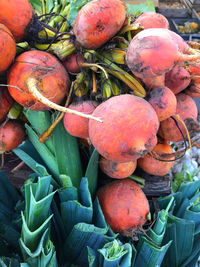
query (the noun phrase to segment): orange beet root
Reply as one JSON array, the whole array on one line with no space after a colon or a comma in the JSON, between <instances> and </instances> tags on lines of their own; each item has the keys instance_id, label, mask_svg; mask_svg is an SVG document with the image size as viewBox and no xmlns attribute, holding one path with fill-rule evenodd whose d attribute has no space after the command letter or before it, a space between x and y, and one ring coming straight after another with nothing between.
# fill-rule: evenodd
<instances>
[{"instance_id":1,"label":"orange beet root","mask_svg":"<svg viewBox=\"0 0 200 267\"><path fill-rule=\"evenodd\" d=\"M176 112L185 123L187 127L192 123L197 121L198 110L195 101L190 96L183 93L180 93L176 95L177 101L177 107ZM176 124L172 118L168 118L160 123L160 127L158 133L163 138L168 141L177 142L182 141L183 139L182 135ZM183 134L186 138L186 132L184 128L180 123L181 122L177 122L177 123Z\"/></svg>"},{"instance_id":2,"label":"orange beet root","mask_svg":"<svg viewBox=\"0 0 200 267\"><path fill-rule=\"evenodd\" d=\"M159 144L156 145L153 150L154 151L163 159L166 161L162 161L153 157L149 154L148 154L143 158L138 159L138 166L147 173L153 175L159 176L163 176L167 174L173 165L175 157L173 156L168 157L166 158L162 157L162 155L170 153L173 153L173 150L171 146L166 142L165 143Z\"/></svg>"},{"instance_id":3,"label":"orange beet root","mask_svg":"<svg viewBox=\"0 0 200 267\"><path fill-rule=\"evenodd\" d=\"M80 54L72 54L68 56L67 57L63 63L63 64L69 73L74 74L80 73L81 71L81 65L84 61L84 57Z\"/></svg>"},{"instance_id":4,"label":"orange beet root","mask_svg":"<svg viewBox=\"0 0 200 267\"><path fill-rule=\"evenodd\" d=\"M9 29L4 25L2 24L0 24L0 73L6 71L11 64L15 57L16 53L16 44L13 36Z\"/></svg>"},{"instance_id":5,"label":"orange beet root","mask_svg":"<svg viewBox=\"0 0 200 267\"><path fill-rule=\"evenodd\" d=\"M164 86L165 87L157 87L151 90L149 94L150 94L150 99L149 97L148 102L152 105L156 112L158 117L159 121L162 121L168 118L174 114L175 114L176 110L177 102L176 98L173 92L168 88Z\"/></svg>"},{"instance_id":6,"label":"orange beet root","mask_svg":"<svg viewBox=\"0 0 200 267\"><path fill-rule=\"evenodd\" d=\"M131 235L138 229L140 229L147 219L146 219L149 212L149 204L147 199L145 195L139 186L133 181L129 179L121 179L112 182L100 188L97 192L97 196L99 200L102 210L106 220L111 227L114 232L119 232L125 235Z\"/></svg>"},{"instance_id":7,"label":"orange beet root","mask_svg":"<svg viewBox=\"0 0 200 267\"><path fill-rule=\"evenodd\" d=\"M116 162L109 160L106 159L102 157L100 159L99 165L101 170L110 177L113 178L121 179L122 178L126 178L132 174L135 170L137 166L137 161L124 162L120 163L121 162Z\"/></svg>"},{"instance_id":8,"label":"orange beet root","mask_svg":"<svg viewBox=\"0 0 200 267\"><path fill-rule=\"evenodd\" d=\"M11 150L15 148L22 143L25 139L25 131L23 125L19 122L14 120L10 120L4 124L4 122L0 127L0 153L2 153Z\"/></svg>"},{"instance_id":9,"label":"orange beet root","mask_svg":"<svg viewBox=\"0 0 200 267\"><path fill-rule=\"evenodd\" d=\"M33 15L34 12L32 7L28 0L1 0L0 3L0 22L8 27L14 36L14 37L17 43L22 40L26 34L26 29L31 22Z\"/></svg>"},{"instance_id":10,"label":"orange beet root","mask_svg":"<svg viewBox=\"0 0 200 267\"><path fill-rule=\"evenodd\" d=\"M165 85L172 90L173 93L176 94L182 91L186 88L187 88L191 81L190 73L183 67L178 65L173 68L173 69L166 73L165 78Z\"/></svg>"},{"instance_id":11,"label":"orange beet root","mask_svg":"<svg viewBox=\"0 0 200 267\"><path fill-rule=\"evenodd\" d=\"M63 120L64 126L68 133L69 133L74 136L82 138L89 138L88 128L89 120L89 119L78 116L73 114L67 113L65 113ZM88 101L79 102L73 103L69 106L70 109L75 110L82 112L86 114L92 114L98 104L97 102L88 100Z\"/></svg>"},{"instance_id":12,"label":"orange beet root","mask_svg":"<svg viewBox=\"0 0 200 267\"><path fill-rule=\"evenodd\" d=\"M14 101L13 100L9 93L7 88L5 87L1 87L0 85L0 122L2 122L6 117L6 116L10 109Z\"/></svg>"},{"instance_id":13,"label":"orange beet root","mask_svg":"<svg viewBox=\"0 0 200 267\"><path fill-rule=\"evenodd\" d=\"M89 120L89 136L92 143L98 152L107 159L120 162L124 162L133 161L140 157L145 155L154 148L157 142L157 136L156 136L159 125L157 114L151 105L145 99L128 94L115 96L107 100L98 106L93 113L93 115L102 119L103 123L96 122L93 120Z\"/></svg>"},{"instance_id":14,"label":"orange beet root","mask_svg":"<svg viewBox=\"0 0 200 267\"><path fill-rule=\"evenodd\" d=\"M135 23L140 23L140 24L144 29L153 28L169 28L169 23L166 17L161 14L154 12L143 12L135 21Z\"/></svg>"},{"instance_id":15,"label":"orange beet root","mask_svg":"<svg viewBox=\"0 0 200 267\"><path fill-rule=\"evenodd\" d=\"M60 104L66 95L68 89L70 85L70 81L69 76L64 67L57 59L57 58L50 54L42 51L33 50L25 52L18 56L8 73L8 89L11 95L15 100L17 102L26 108L34 110L48 110L49 107L37 100L28 90L27 82L29 78L34 78L37 83L37 87L43 96L55 103Z\"/></svg>"},{"instance_id":16,"label":"orange beet root","mask_svg":"<svg viewBox=\"0 0 200 267\"><path fill-rule=\"evenodd\" d=\"M77 40L83 47L90 49L94 49L98 48L108 41L112 37L119 31L123 24L125 20L126 16L126 8L124 3L118 0L94 0L90 2L83 6L83 7L79 12L75 19L73 26L73 30Z\"/></svg>"}]
</instances>

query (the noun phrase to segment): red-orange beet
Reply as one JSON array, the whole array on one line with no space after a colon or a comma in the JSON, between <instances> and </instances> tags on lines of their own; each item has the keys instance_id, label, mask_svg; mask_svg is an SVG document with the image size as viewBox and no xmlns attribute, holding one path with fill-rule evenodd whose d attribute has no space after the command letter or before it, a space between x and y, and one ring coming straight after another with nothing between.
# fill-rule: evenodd
<instances>
[{"instance_id":1,"label":"red-orange beet","mask_svg":"<svg viewBox=\"0 0 200 267\"><path fill-rule=\"evenodd\" d=\"M177 101L177 108L176 112L185 123L187 127L188 126L189 126L191 122L195 121L196 123L198 112L197 107L195 101L190 96L183 93L180 93L176 95ZM160 123L159 134L163 138L168 141L177 142L184 140L180 131L172 118L168 118ZM177 122L184 136L186 137L186 132L184 128L180 123L181 122Z\"/></svg>"},{"instance_id":2,"label":"red-orange beet","mask_svg":"<svg viewBox=\"0 0 200 267\"><path fill-rule=\"evenodd\" d=\"M77 74L77 73L81 72L81 65L84 61L84 57L80 54L72 54L68 56L67 57L63 63L63 64L69 73L73 74Z\"/></svg>"},{"instance_id":3,"label":"red-orange beet","mask_svg":"<svg viewBox=\"0 0 200 267\"><path fill-rule=\"evenodd\" d=\"M171 70L165 74L165 85L172 90L173 93L176 94L182 91L187 88L191 81L191 77L190 74L184 67L177 65Z\"/></svg>"},{"instance_id":4,"label":"red-orange beet","mask_svg":"<svg viewBox=\"0 0 200 267\"><path fill-rule=\"evenodd\" d=\"M181 42L180 36L167 29L155 28L150 28L142 31L135 35L130 44L127 51L126 60L128 66L134 75L142 79L146 79L155 77L160 76L171 70L178 62L188 61L193 60L200 58L200 54L190 55L191 51L189 50L189 46L185 45L184 41ZM173 37L177 35L177 38Z\"/></svg>"},{"instance_id":5,"label":"red-orange beet","mask_svg":"<svg viewBox=\"0 0 200 267\"><path fill-rule=\"evenodd\" d=\"M63 120L64 126L68 133L69 133L74 136L81 138L89 138L89 134L88 130L89 120L88 118L84 118L73 114L67 113L65 113ZM76 102L72 103L69 107L70 109L75 110L82 112L86 114L92 114L96 107L97 107L98 103L94 101L87 100L87 101Z\"/></svg>"},{"instance_id":6,"label":"red-orange beet","mask_svg":"<svg viewBox=\"0 0 200 267\"><path fill-rule=\"evenodd\" d=\"M145 12L138 16L138 17L135 21L135 23L139 23L144 29L153 28L169 28L169 23L167 19L164 15L158 13L152 12Z\"/></svg>"},{"instance_id":7,"label":"red-orange beet","mask_svg":"<svg viewBox=\"0 0 200 267\"><path fill-rule=\"evenodd\" d=\"M97 196L99 200L102 210L106 220L111 227L114 232L119 232L125 235L133 234L137 229L141 229L143 224L146 222L149 211L149 204L147 199L145 195L139 186L133 181L129 179L120 179L107 184L100 188L97 192Z\"/></svg>"},{"instance_id":8,"label":"red-orange beet","mask_svg":"<svg viewBox=\"0 0 200 267\"><path fill-rule=\"evenodd\" d=\"M107 159L115 161L124 162L133 161L142 156L143 156L153 149L157 142L157 138L156 136L159 125L157 114L151 105L145 99L128 94L115 96L107 100L98 106L93 113L92 115L102 119L103 123L100 123L93 120L89 120L89 136L92 143L98 152Z\"/></svg>"},{"instance_id":9,"label":"red-orange beet","mask_svg":"<svg viewBox=\"0 0 200 267\"><path fill-rule=\"evenodd\" d=\"M197 84L192 84L183 92L186 94L190 96L195 98L199 98L200 96L200 83L199 85Z\"/></svg>"},{"instance_id":10,"label":"red-orange beet","mask_svg":"<svg viewBox=\"0 0 200 267\"><path fill-rule=\"evenodd\" d=\"M20 122L13 120L11 120L7 122L0 125L0 153L3 153L7 151L11 150L15 148L22 143L25 139L25 130L23 126Z\"/></svg>"},{"instance_id":11,"label":"red-orange beet","mask_svg":"<svg viewBox=\"0 0 200 267\"><path fill-rule=\"evenodd\" d=\"M6 116L10 109L14 101L13 100L9 93L7 88L5 87L1 87L0 85L0 122L2 122L6 117Z\"/></svg>"},{"instance_id":12,"label":"red-orange beet","mask_svg":"<svg viewBox=\"0 0 200 267\"><path fill-rule=\"evenodd\" d=\"M165 142L166 143L158 144L156 145L153 150L154 151L158 154L158 157L161 156L161 160L155 158L149 154L148 154L143 158L138 159L138 166L147 173L153 175L159 176L163 176L167 174L172 167L174 163L175 157L173 156L166 157L162 157L162 155L173 153L173 150L169 143ZM163 158L163 162L162 160Z\"/></svg>"},{"instance_id":13,"label":"red-orange beet","mask_svg":"<svg viewBox=\"0 0 200 267\"><path fill-rule=\"evenodd\" d=\"M15 57L16 53L16 44L13 36L9 29L4 25L2 24L0 24L0 73L6 71L11 64Z\"/></svg>"},{"instance_id":14,"label":"red-orange beet","mask_svg":"<svg viewBox=\"0 0 200 267\"><path fill-rule=\"evenodd\" d=\"M84 5L76 17L73 26L73 30L77 40L83 47L90 49L94 49L98 48L108 41L112 37L119 31L123 24L125 20L126 16L126 8L124 3L119 0L93 0Z\"/></svg>"},{"instance_id":15,"label":"red-orange beet","mask_svg":"<svg viewBox=\"0 0 200 267\"><path fill-rule=\"evenodd\" d=\"M28 90L27 82L29 78L34 78L37 82L37 86L39 91L48 99L55 103L59 104L64 98L70 85L70 81L69 76L63 65L60 63L56 57L46 52L33 50L22 53L22 54L18 56L8 73L8 77L7 81L10 94L15 100L17 102L23 106L29 109L36 110L46 110L50 108L37 100Z\"/></svg>"},{"instance_id":16,"label":"red-orange beet","mask_svg":"<svg viewBox=\"0 0 200 267\"><path fill-rule=\"evenodd\" d=\"M165 87L156 87L149 92L149 96L148 101L152 106L156 112L158 117L159 121L162 121L168 118L174 114L175 114L176 110L177 102L176 98L174 94L169 88L164 86Z\"/></svg>"},{"instance_id":17,"label":"red-orange beet","mask_svg":"<svg viewBox=\"0 0 200 267\"><path fill-rule=\"evenodd\" d=\"M0 22L8 27L14 36L16 43L20 41L25 37L27 28L31 22L33 17L34 11L31 5L28 0L1 0L0 3Z\"/></svg>"},{"instance_id":18,"label":"red-orange beet","mask_svg":"<svg viewBox=\"0 0 200 267\"><path fill-rule=\"evenodd\" d=\"M113 178L119 179L126 178L132 174L135 170L137 166L137 161L123 162L115 162L101 157L99 163L100 168L102 171L103 172L110 177Z\"/></svg>"}]
</instances>

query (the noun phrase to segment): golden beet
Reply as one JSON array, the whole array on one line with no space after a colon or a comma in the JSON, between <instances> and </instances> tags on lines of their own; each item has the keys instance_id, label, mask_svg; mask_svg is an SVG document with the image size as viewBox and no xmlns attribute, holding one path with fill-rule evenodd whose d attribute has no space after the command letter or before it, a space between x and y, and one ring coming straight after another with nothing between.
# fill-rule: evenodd
<instances>
[{"instance_id":1,"label":"golden beet","mask_svg":"<svg viewBox=\"0 0 200 267\"><path fill-rule=\"evenodd\" d=\"M101 157L100 160L99 164L100 168L102 171L103 172L110 177L113 178L119 179L126 178L132 174L135 170L137 166L137 161L123 162L117 162L105 159L106 158Z\"/></svg>"},{"instance_id":2,"label":"golden beet","mask_svg":"<svg viewBox=\"0 0 200 267\"><path fill-rule=\"evenodd\" d=\"M104 122L102 123L89 119L89 136L92 143L98 152L105 158L113 161L124 162L133 161L145 155L154 148L157 142L157 136L156 136L159 125L157 114L151 105L145 99L128 94L115 96L105 101L96 108L92 115L101 119Z\"/></svg>"},{"instance_id":3,"label":"golden beet","mask_svg":"<svg viewBox=\"0 0 200 267\"><path fill-rule=\"evenodd\" d=\"M175 156L165 157L161 155L173 153L173 150L169 143L165 142L166 143L158 144L156 145L153 150L154 151L158 154L158 158L160 155L162 160L163 159L164 161L157 159L155 155L155 157L153 157L149 154L148 154L143 158L138 159L138 166L147 173L153 175L159 176L163 176L167 174L173 165L174 164Z\"/></svg>"},{"instance_id":4,"label":"golden beet","mask_svg":"<svg viewBox=\"0 0 200 267\"><path fill-rule=\"evenodd\" d=\"M97 191L97 196L99 200L102 210L106 220L114 232L119 232L125 235L128 235L132 233L136 230L142 227L142 225L146 222L149 211L149 204L147 199L145 195L139 186L133 180L127 179L120 179L109 183L101 188Z\"/></svg>"}]
</instances>

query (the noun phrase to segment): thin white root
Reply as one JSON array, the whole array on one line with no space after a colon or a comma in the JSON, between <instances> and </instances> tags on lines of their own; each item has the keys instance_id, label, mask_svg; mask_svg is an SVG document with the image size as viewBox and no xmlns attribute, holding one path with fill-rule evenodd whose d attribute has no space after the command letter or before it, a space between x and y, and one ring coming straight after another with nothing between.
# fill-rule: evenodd
<instances>
[{"instance_id":1,"label":"thin white root","mask_svg":"<svg viewBox=\"0 0 200 267\"><path fill-rule=\"evenodd\" d=\"M49 100L41 94L37 88L37 80L34 78L29 77L26 82L27 82L28 89L31 94L39 101L43 103L45 105L51 108L62 112L69 113L80 116L86 118L95 120L102 123L103 121L99 118L80 112L64 107L57 104Z\"/></svg>"}]
</instances>

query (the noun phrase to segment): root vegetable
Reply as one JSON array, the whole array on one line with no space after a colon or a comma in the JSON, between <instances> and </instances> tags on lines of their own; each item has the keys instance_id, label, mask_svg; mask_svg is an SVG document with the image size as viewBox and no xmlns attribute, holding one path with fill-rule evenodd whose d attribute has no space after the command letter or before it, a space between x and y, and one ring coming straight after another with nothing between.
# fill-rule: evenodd
<instances>
[{"instance_id":1,"label":"root vegetable","mask_svg":"<svg viewBox=\"0 0 200 267\"><path fill-rule=\"evenodd\" d=\"M139 15L135 21L135 23L139 23L144 29L153 28L169 28L169 23L167 19L164 15L158 13L152 12L145 12L140 15Z\"/></svg>"},{"instance_id":2,"label":"root vegetable","mask_svg":"<svg viewBox=\"0 0 200 267\"><path fill-rule=\"evenodd\" d=\"M34 50L25 52L18 56L8 73L8 89L11 95L15 100L17 102L24 107L33 110L45 110L50 109L50 107L38 101L29 91L28 87L27 82L29 78L34 78L37 82L38 90L48 99L55 103L59 104L65 97L67 92L70 85L70 80L68 75L65 69L62 64L58 61L56 57L46 52Z\"/></svg>"},{"instance_id":3,"label":"root vegetable","mask_svg":"<svg viewBox=\"0 0 200 267\"><path fill-rule=\"evenodd\" d=\"M177 101L177 107L176 112L185 123L188 128L189 128L191 124L197 121L198 110L195 101L190 96L183 93L180 93L176 95ZM177 142L184 140L180 131L172 118L168 118L160 123L160 126L158 134L166 140L168 141ZM184 136L186 137L186 131L182 125L178 122L177 122L179 127L181 130Z\"/></svg>"},{"instance_id":4,"label":"root vegetable","mask_svg":"<svg viewBox=\"0 0 200 267\"><path fill-rule=\"evenodd\" d=\"M133 181L129 179L121 179L112 182L100 188L97 192L97 196L99 200L102 210L106 220L111 227L114 232L118 232L124 235L133 235L137 230L141 229L144 223L146 222L149 211L149 204L147 199L145 195L139 186Z\"/></svg>"},{"instance_id":5,"label":"root vegetable","mask_svg":"<svg viewBox=\"0 0 200 267\"><path fill-rule=\"evenodd\" d=\"M100 159L99 165L101 170L107 175L112 178L120 179L129 177L135 170L137 166L137 161L124 162L122 163L109 160L106 159L102 157Z\"/></svg>"},{"instance_id":6,"label":"root vegetable","mask_svg":"<svg viewBox=\"0 0 200 267\"><path fill-rule=\"evenodd\" d=\"M196 54L192 55L187 53L191 53L188 46L185 47L184 41L182 41L184 44L184 51L181 50L183 49L180 37L177 37L178 42L174 37L175 33L172 34L170 30L166 29L153 28L149 29L146 29L138 33L132 40L128 48L127 52L126 61L129 68L135 76L144 79L160 76L171 70L175 65L180 62L187 61L195 60L200 58L200 54ZM185 48L188 47L188 50Z\"/></svg>"},{"instance_id":7,"label":"root vegetable","mask_svg":"<svg viewBox=\"0 0 200 267\"><path fill-rule=\"evenodd\" d=\"M94 49L98 48L104 44L119 31L123 24L125 20L126 16L126 8L124 3L118 0L93 0L84 5L76 17L73 26L73 30L77 40L82 46L88 49Z\"/></svg>"},{"instance_id":8,"label":"root vegetable","mask_svg":"<svg viewBox=\"0 0 200 267\"><path fill-rule=\"evenodd\" d=\"M84 57L80 54L72 54L68 56L63 63L63 64L67 70L70 74L76 74L81 72L81 65L84 61Z\"/></svg>"},{"instance_id":9,"label":"root vegetable","mask_svg":"<svg viewBox=\"0 0 200 267\"><path fill-rule=\"evenodd\" d=\"M180 93L182 91L187 88L191 81L191 76L190 74L184 67L176 65L172 70L171 70L165 74L165 85L169 88L171 89L174 94Z\"/></svg>"},{"instance_id":10,"label":"root vegetable","mask_svg":"<svg viewBox=\"0 0 200 267\"><path fill-rule=\"evenodd\" d=\"M89 138L89 134L88 130L89 120L88 118L84 118L73 114L67 113L65 113L63 120L64 126L68 133L69 133L74 136L81 138L85 138L85 139ZM98 103L94 101L86 100L88 101L75 102L69 105L69 107L71 110L75 110L86 114L92 114L96 107L97 107Z\"/></svg>"},{"instance_id":11,"label":"root vegetable","mask_svg":"<svg viewBox=\"0 0 200 267\"><path fill-rule=\"evenodd\" d=\"M7 88L5 87L1 87L0 85L0 122L2 122L6 117L6 116L8 113L14 101L13 100L9 93Z\"/></svg>"},{"instance_id":12,"label":"root vegetable","mask_svg":"<svg viewBox=\"0 0 200 267\"><path fill-rule=\"evenodd\" d=\"M163 176L167 174L172 167L174 163L175 157L173 156L165 157L163 161L162 155L173 153L173 150L169 143L165 142L166 143L158 144L154 147L153 151L155 151L158 156L161 156L161 159L157 158L157 157L150 154L148 154L143 158L138 159L138 166L147 173L153 175L159 176Z\"/></svg>"},{"instance_id":13,"label":"root vegetable","mask_svg":"<svg viewBox=\"0 0 200 267\"><path fill-rule=\"evenodd\" d=\"M157 138L156 136L159 125L157 114L153 108L146 100L129 94L114 96L101 104L96 108L92 115L96 117L96 116L102 119L103 123L97 123L91 119L89 122L89 136L92 143L98 152L107 159L120 162L124 162L133 161L140 157L145 155L154 148L157 142Z\"/></svg>"},{"instance_id":14,"label":"root vegetable","mask_svg":"<svg viewBox=\"0 0 200 267\"><path fill-rule=\"evenodd\" d=\"M31 5L28 0L1 0L0 3L0 23L1 23L7 26L12 33L16 41L17 42L21 41L25 36L27 32L28 27L31 25L33 19L34 11Z\"/></svg>"},{"instance_id":15,"label":"root vegetable","mask_svg":"<svg viewBox=\"0 0 200 267\"><path fill-rule=\"evenodd\" d=\"M177 102L176 98L173 92L167 87L156 87L150 91L149 94L148 102L150 103L156 112L158 117L159 121L162 121L168 118L174 114L175 114L176 110Z\"/></svg>"},{"instance_id":16,"label":"root vegetable","mask_svg":"<svg viewBox=\"0 0 200 267\"><path fill-rule=\"evenodd\" d=\"M9 29L4 25L2 24L0 24L0 73L6 71L11 64L15 57L16 53L16 44L13 36Z\"/></svg>"},{"instance_id":17,"label":"root vegetable","mask_svg":"<svg viewBox=\"0 0 200 267\"><path fill-rule=\"evenodd\" d=\"M200 96L200 83L199 85L197 84L193 85L195 84L191 84L184 92L186 94L190 96L195 98L199 98Z\"/></svg>"},{"instance_id":18,"label":"root vegetable","mask_svg":"<svg viewBox=\"0 0 200 267\"><path fill-rule=\"evenodd\" d=\"M13 120L11 120L7 122L2 124L0 127L0 153L5 153L3 152L9 151L15 148L22 143L25 139L25 130L23 126L20 122Z\"/></svg>"}]
</instances>

